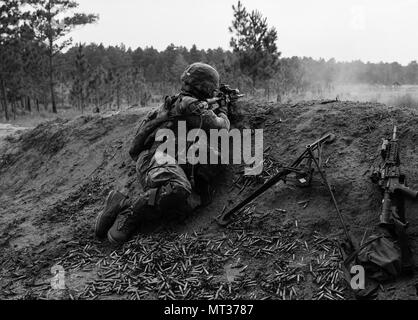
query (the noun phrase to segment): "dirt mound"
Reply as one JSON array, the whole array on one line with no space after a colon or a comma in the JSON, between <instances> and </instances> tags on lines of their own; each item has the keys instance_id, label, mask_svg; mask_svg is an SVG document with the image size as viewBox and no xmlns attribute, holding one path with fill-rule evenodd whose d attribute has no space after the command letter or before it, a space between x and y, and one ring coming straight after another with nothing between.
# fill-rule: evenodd
<instances>
[{"instance_id":1,"label":"dirt mound","mask_svg":"<svg viewBox=\"0 0 418 320\"><path fill-rule=\"evenodd\" d=\"M258 178L243 178L240 166L229 166L219 182L214 202L185 222L170 224L165 228L140 235L121 248L114 248L93 238L93 220L102 207L104 198L111 188L125 186L133 193L137 192L134 166L127 152L137 123L146 111L135 111L107 116L82 116L75 119L50 121L22 134L8 137L0 146L0 198L1 298L72 298L76 299L127 298L135 299L150 298L222 298L335 299L352 298L342 279L339 254L334 239L342 238L342 232L327 191L316 176L310 188L298 188L291 184L279 184L264 194L245 210L237 221L225 229L213 224L213 218L243 198L275 172L279 166L289 164L304 150L304 146L328 132L336 134L336 141L325 148L326 171L344 215L354 236L359 240L371 232L378 219L380 192L368 178L377 155L381 138L390 136L393 124L398 124L402 166L411 187L418 188L417 153L418 123L417 111L406 108L392 108L381 104L344 102L322 104L318 101L303 102L296 105L264 104L251 101L242 104L242 115L238 117L236 127L264 128L264 173ZM381 294L381 298L416 298L415 279L408 278L389 284ZM407 202L412 250L418 253L418 217L414 216L418 203ZM52 265L62 265L66 272L66 290L52 290L50 284Z\"/></svg>"}]
</instances>

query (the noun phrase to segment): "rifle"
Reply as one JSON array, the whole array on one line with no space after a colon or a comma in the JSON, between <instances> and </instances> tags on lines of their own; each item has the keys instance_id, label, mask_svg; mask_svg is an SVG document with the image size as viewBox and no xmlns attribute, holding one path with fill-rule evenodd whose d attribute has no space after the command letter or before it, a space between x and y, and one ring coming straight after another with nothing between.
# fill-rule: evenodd
<instances>
[{"instance_id":1,"label":"rifle","mask_svg":"<svg viewBox=\"0 0 418 320\"><path fill-rule=\"evenodd\" d=\"M338 205L331 187L324 173L321 169L322 159L322 148L324 143L332 143L336 137L333 134L329 133L319 139L308 145L307 144L305 151L288 167L284 167L274 176L267 181L260 187L245 199L229 211L217 218L217 222L222 226L228 225L231 221L231 217L263 193L280 181L286 182L288 174L296 173L296 180L300 186L309 186L314 172L313 163L319 173L331 196L335 208L346 236L349 246L353 247L353 242L351 238ZM315 151L318 153L315 155Z\"/></svg>"},{"instance_id":2,"label":"rifle","mask_svg":"<svg viewBox=\"0 0 418 320\"><path fill-rule=\"evenodd\" d=\"M232 89L229 85L225 84L221 84L215 97L210 99L207 99L207 103L209 104L211 110L215 111L217 109L221 106L225 106L225 104L228 108L228 113L234 113L234 110L230 110L231 106L231 102L235 102L236 101L240 98L244 96L245 95L240 93L239 89Z\"/></svg>"},{"instance_id":3,"label":"rifle","mask_svg":"<svg viewBox=\"0 0 418 320\"><path fill-rule=\"evenodd\" d=\"M392 139L384 139L381 148L381 156L382 160L378 170L376 170L372 173L371 180L380 186L383 192L382 208L381 212L379 225L384 226L388 226L396 224L406 227L405 216L403 210L399 210L398 206L396 206L398 195L406 196L415 199L417 198L418 192L407 187L406 176L401 173L400 166L399 145L397 137L397 127L394 125Z\"/></svg>"}]
</instances>

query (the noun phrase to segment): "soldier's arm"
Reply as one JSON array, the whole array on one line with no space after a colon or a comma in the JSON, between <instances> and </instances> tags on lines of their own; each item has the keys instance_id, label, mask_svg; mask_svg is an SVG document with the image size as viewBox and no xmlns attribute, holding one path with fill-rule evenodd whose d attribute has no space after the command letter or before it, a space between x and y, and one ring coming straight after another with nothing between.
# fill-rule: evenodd
<instances>
[{"instance_id":1,"label":"soldier's arm","mask_svg":"<svg viewBox=\"0 0 418 320\"><path fill-rule=\"evenodd\" d=\"M201 120L202 125L201 126L203 130L216 129L225 129L230 130L230 122L227 116L224 112L220 112L217 116L213 111L209 109L207 102L203 101L196 101L189 104L184 104L180 105L180 113L184 115L199 116Z\"/></svg>"}]
</instances>

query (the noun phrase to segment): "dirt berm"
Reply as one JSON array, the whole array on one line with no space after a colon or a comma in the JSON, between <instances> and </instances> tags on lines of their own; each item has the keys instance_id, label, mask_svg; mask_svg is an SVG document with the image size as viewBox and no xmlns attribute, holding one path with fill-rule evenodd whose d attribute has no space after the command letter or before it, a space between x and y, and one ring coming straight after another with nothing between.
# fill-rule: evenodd
<instances>
[{"instance_id":1,"label":"dirt berm","mask_svg":"<svg viewBox=\"0 0 418 320\"><path fill-rule=\"evenodd\" d=\"M102 208L105 197L111 188L127 186L131 193L136 193L135 169L127 151L137 123L146 112L140 110L108 115L85 115L72 120L57 120L44 123L31 130L7 137L0 146L0 298L13 299L25 298L90 299L145 299L236 298L259 299L353 299L342 277L337 241L343 238L342 229L326 189L316 174L310 188L300 188L290 183L279 183L246 208L237 220L227 228L221 228L212 220L225 208L230 208L258 186L281 165L288 165L303 151L306 145L328 132L336 134L336 140L324 148L325 170L351 232L358 241L371 233L378 220L381 197L379 190L369 179L371 167L376 161L382 137L390 137L393 125L397 123L401 148L402 171L407 175L410 187L418 189L418 110L394 108L374 103L339 102L322 104L317 101L302 102L296 105L264 104L250 101L242 103L243 116L235 126L264 129L265 164L262 178L242 177L242 167L229 165L219 180L213 203L185 221L169 221L160 226L147 226L131 241L119 249L93 238L94 218ZM416 276L409 276L382 286L378 299L417 299ZM416 261L418 256L418 203L407 200L406 210L408 217L410 242ZM62 270L53 277L54 270Z\"/></svg>"}]
</instances>

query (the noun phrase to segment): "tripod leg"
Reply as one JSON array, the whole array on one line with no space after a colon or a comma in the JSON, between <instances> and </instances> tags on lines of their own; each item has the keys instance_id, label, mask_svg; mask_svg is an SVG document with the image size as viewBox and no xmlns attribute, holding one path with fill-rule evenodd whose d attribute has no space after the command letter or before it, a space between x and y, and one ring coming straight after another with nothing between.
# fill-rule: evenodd
<instances>
[{"instance_id":1,"label":"tripod leg","mask_svg":"<svg viewBox=\"0 0 418 320\"><path fill-rule=\"evenodd\" d=\"M350 245L354 245L352 241L345 223L343 217L339 208L333 192L327 180L316 159L310 148L308 148L308 151L312 160L314 163L318 171L319 172L324 183L327 187L332 199L335 208L347 239L349 241Z\"/></svg>"}]
</instances>

